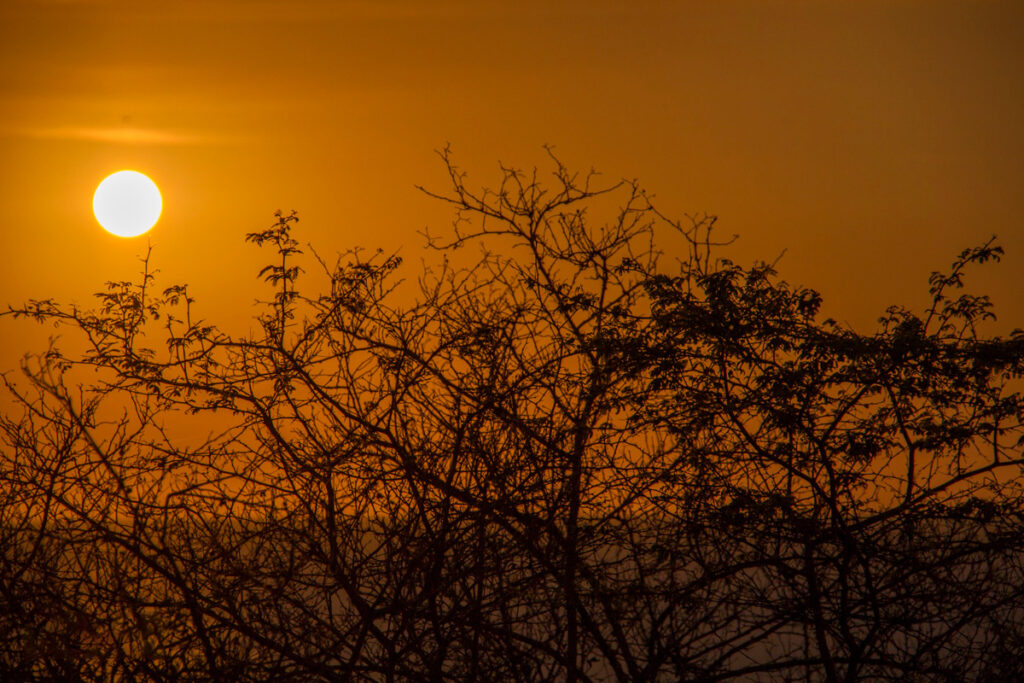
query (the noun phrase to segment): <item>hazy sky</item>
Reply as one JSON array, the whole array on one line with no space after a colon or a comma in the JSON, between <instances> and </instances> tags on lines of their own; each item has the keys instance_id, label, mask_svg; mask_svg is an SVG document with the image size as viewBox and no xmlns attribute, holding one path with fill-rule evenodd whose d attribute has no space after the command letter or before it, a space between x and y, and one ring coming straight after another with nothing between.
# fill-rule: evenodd
<instances>
[{"instance_id":1,"label":"hazy sky","mask_svg":"<svg viewBox=\"0 0 1024 683\"><path fill-rule=\"evenodd\" d=\"M1 0L0 5L0 201L4 242L0 305L42 296L83 303L108 280L127 279L139 269L135 259L151 240L163 283L189 282L209 318L242 315L254 298L258 254L242 237L271 223L275 209L300 211L302 238L328 254L357 245L396 249L418 261L421 228L444 229L449 209L417 193L414 184L444 189L444 174L432 151L450 142L457 160L482 184L494 180L497 161L527 167L544 163L543 144L552 144L567 165L641 180L668 214L715 213L724 234L740 233L732 255L742 261L777 258L784 278L823 291L826 311L867 331L888 303L924 304L929 271L946 266L959 250L997 234L1009 253L1003 263L972 279L995 298L1006 330L1024 321L1024 2L911 1L517 2L167 0ZM164 192L164 216L148 237L125 240L105 234L91 215L91 194L103 176L125 167L148 173ZM0 322L0 360L6 368L36 335L6 320Z\"/></svg>"}]
</instances>

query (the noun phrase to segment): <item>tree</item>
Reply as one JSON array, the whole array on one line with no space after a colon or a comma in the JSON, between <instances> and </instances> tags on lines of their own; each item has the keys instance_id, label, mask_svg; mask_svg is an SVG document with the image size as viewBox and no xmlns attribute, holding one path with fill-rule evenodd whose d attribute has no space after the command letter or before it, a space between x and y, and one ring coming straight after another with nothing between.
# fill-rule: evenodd
<instances>
[{"instance_id":1,"label":"tree","mask_svg":"<svg viewBox=\"0 0 1024 683\"><path fill-rule=\"evenodd\" d=\"M407 283L398 257L353 251L330 262L312 253L323 286L309 290L292 213L246 239L275 253L261 275L273 290L254 335L237 338L198 318L186 286L159 289L147 255L139 282L109 283L92 311L37 300L10 311L77 331L86 348L75 355L52 346L5 382L22 410L3 417L3 589L4 673L9 679L295 680L1017 680L1024 649L1021 489L1024 333L986 338L980 325L992 315L988 299L962 293L964 270L1002 254L993 241L961 253L948 273L933 275L924 313L891 308L868 336L819 317L820 295L788 285L765 263L746 268L718 258L712 217L676 222L663 217L635 182L598 187L595 174L575 175L553 156L550 179L504 167L497 189L474 191L444 151L451 188L437 197L455 207L455 226L447 238L427 237L427 247L441 257ZM445 255L461 248L480 248L475 265L456 267ZM596 214L611 201L619 207L602 222Z\"/></svg>"}]
</instances>

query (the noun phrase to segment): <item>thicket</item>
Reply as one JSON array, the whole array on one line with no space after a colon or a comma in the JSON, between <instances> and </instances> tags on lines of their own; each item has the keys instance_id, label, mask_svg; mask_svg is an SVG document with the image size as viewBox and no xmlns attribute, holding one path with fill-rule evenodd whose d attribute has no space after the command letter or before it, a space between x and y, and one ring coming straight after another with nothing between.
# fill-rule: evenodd
<instances>
[{"instance_id":1,"label":"thicket","mask_svg":"<svg viewBox=\"0 0 1024 683\"><path fill-rule=\"evenodd\" d=\"M159 286L148 259L139 281L109 283L92 310L35 300L8 311L57 325L87 350L72 355L53 345L4 378L12 409L0 418L0 674L3 680L346 680L685 681L1023 680L1024 671L1024 519L1021 508L1024 335L986 336L991 302L962 289L965 270L1002 254L994 241L961 253L949 270L931 276L924 310L888 309L873 334L861 334L819 315L820 295L785 284L770 265L741 266L719 258L712 218L669 221L631 181L600 188L594 175L575 175L553 157L550 177L504 168L497 188L475 191L444 153L455 226L445 237L426 237L430 265L412 269L394 256L353 252L327 262L297 240L293 213L246 238L272 255L261 275L273 292L250 336L229 335L198 316L187 286ZM611 198L620 208L607 216L596 210ZM395 291L404 277L416 295Z\"/></svg>"}]
</instances>

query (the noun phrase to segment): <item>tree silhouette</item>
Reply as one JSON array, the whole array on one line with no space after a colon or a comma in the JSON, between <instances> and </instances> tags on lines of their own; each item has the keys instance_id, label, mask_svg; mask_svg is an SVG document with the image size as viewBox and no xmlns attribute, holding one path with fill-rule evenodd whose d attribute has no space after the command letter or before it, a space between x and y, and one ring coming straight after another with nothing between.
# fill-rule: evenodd
<instances>
[{"instance_id":1,"label":"tree silhouette","mask_svg":"<svg viewBox=\"0 0 1024 683\"><path fill-rule=\"evenodd\" d=\"M717 257L712 217L676 222L662 216L635 182L598 187L594 174L573 174L553 156L551 177L504 168L497 189L474 191L444 151L451 187L437 197L455 207L454 229L445 237L425 236L439 258L407 282L398 256L354 251L329 262L315 253L304 263L292 213L246 239L275 255L261 275L273 291L254 335L233 336L198 318L186 286L159 289L147 255L139 282L109 283L91 311L37 300L10 311L76 332L82 346L72 354L52 346L25 363L22 379L4 378L16 407L2 418L0 673L7 680L794 680L1019 680L1024 652L1024 522L1021 511L1023 333L988 338L978 326L991 315L989 300L962 292L964 270L1002 254L993 241L961 253L948 272L932 275L926 311L890 308L870 336L819 318L820 295L787 285L764 263L745 268ZM469 267L462 263L460 248L480 250Z\"/></svg>"}]
</instances>

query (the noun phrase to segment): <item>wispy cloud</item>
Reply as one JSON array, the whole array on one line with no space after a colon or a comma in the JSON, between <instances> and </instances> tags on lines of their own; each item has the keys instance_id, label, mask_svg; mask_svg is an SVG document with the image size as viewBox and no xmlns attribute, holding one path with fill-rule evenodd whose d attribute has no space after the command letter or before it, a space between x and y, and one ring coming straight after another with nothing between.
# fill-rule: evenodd
<instances>
[{"instance_id":1,"label":"wispy cloud","mask_svg":"<svg viewBox=\"0 0 1024 683\"><path fill-rule=\"evenodd\" d=\"M198 135L134 127L119 126L117 127L57 127L27 128L10 131L17 135L34 138L109 143L115 144L168 146L214 144L228 142Z\"/></svg>"}]
</instances>

